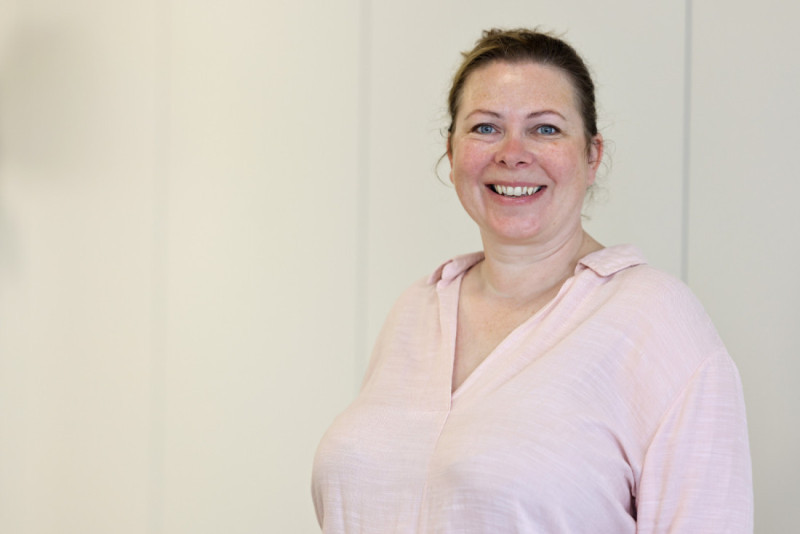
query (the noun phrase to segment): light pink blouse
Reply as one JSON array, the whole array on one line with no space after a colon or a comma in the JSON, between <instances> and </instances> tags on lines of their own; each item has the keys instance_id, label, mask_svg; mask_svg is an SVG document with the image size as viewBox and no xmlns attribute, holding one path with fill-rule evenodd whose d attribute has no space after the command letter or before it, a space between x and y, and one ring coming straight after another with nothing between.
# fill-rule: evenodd
<instances>
[{"instance_id":1,"label":"light pink blouse","mask_svg":"<svg viewBox=\"0 0 800 534\"><path fill-rule=\"evenodd\" d=\"M396 303L379 337L359 396L335 421L318 446L313 469L313 500L324 533L652 533L752 533L752 482L744 403L739 374L699 302L680 281L647 266L634 246L616 246L586 256L552 302L510 333L453 394L451 386L459 288L464 272L482 258L481 253L462 256L443 264L429 279L411 286Z\"/></svg>"}]
</instances>

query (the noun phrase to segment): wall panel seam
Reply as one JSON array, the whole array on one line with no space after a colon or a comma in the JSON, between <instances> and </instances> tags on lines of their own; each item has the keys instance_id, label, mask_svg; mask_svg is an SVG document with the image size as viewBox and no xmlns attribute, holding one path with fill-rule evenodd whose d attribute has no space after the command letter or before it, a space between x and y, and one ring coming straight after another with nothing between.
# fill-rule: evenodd
<instances>
[{"instance_id":1,"label":"wall panel seam","mask_svg":"<svg viewBox=\"0 0 800 534\"><path fill-rule=\"evenodd\" d=\"M151 304L151 348L149 466L147 514L148 530L149 534L158 534L163 531L164 513L164 477L166 437L165 425L166 371L168 320L167 300L168 278L169 185L170 161L171 35L171 2L157 0L152 3L154 29L154 67L155 71L153 100L154 110L153 137L154 141L153 198L153 214Z\"/></svg>"},{"instance_id":2,"label":"wall panel seam","mask_svg":"<svg viewBox=\"0 0 800 534\"><path fill-rule=\"evenodd\" d=\"M371 29L370 25L371 11L370 0L359 0L359 27L357 77L357 154L356 200L357 204L356 223L356 249L355 288L354 349L352 374L355 394L365 367L368 353L367 342L367 318L369 258L368 244L369 240L369 164L370 148L369 135L371 115L370 74Z\"/></svg>"},{"instance_id":3,"label":"wall panel seam","mask_svg":"<svg viewBox=\"0 0 800 534\"><path fill-rule=\"evenodd\" d=\"M685 283L689 284L689 249L690 227L690 191L691 177L690 172L691 140L692 90L691 92L692 76L692 0L685 0L684 60L683 129L682 193L681 206L681 278Z\"/></svg>"}]
</instances>

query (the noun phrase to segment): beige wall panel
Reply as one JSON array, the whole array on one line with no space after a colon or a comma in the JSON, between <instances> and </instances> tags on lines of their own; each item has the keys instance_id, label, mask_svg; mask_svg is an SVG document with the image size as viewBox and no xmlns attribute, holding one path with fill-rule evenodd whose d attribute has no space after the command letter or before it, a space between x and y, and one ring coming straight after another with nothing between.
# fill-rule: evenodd
<instances>
[{"instance_id":1,"label":"beige wall panel","mask_svg":"<svg viewBox=\"0 0 800 534\"><path fill-rule=\"evenodd\" d=\"M358 11L356 2L173 2L170 67L170 179L168 200L165 394L162 532L317 532L310 496L310 473L314 450L325 428L349 400L355 385L354 361L356 268L358 73Z\"/></svg>"},{"instance_id":2,"label":"beige wall panel","mask_svg":"<svg viewBox=\"0 0 800 534\"><path fill-rule=\"evenodd\" d=\"M4 4L0 56L0 256L0 510L0 531L18 534L38 533L143 532L147 527L151 344L151 275L154 214L153 170L154 86L154 39L152 31L153 6L132 2L63 2L35 0Z\"/></svg>"},{"instance_id":3,"label":"beige wall panel","mask_svg":"<svg viewBox=\"0 0 800 534\"><path fill-rule=\"evenodd\" d=\"M797 414L800 400L798 384L800 344L798 303L800 291L796 265L800 262L800 242L796 235L800 222L797 200L800 196L800 183L797 179L797 150L800 140L797 124L800 120L800 72L796 54L800 44L795 22L800 16L800 7L791 3L772 1L755 6L741 2L728 3L723 10L702 2L694 2L690 192L689 279L717 325L742 373L748 410L755 488L757 533L796 532L800 523L800 512L795 504L800 498L800 433Z\"/></svg>"},{"instance_id":4,"label":"beige wall panel","mask_svg":"<svg viewBox=\"0 0 800 534\"><path fill-rule=\"evenodd\" d=\"M681 243L684 11L683 3L599 2L469 2L373 2L370 21L369 92L369 216L367 297L361 367L388 310L401 291L415 279L427 274L448 257L481 248L477 228L462 210L449 183L447 160L439 166L440 183L432 169L446 146L441 132L446 128L446 95L451 77L460 60L459 51L470 48L485 27L540 26L563 34L586 57L598 84L599 125L609 144L608 165L599 198L589 211L588 230L606 245L632 241L643 249L652 263L678 276L681 264Z\"/></svg>"}]
</instances>

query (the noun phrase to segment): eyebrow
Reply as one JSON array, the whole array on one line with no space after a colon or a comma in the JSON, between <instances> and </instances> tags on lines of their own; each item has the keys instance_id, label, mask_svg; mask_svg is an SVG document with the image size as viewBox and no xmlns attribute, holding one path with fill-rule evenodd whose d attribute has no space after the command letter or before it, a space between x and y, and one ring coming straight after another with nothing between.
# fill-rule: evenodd
<instances>
[{"instance_id":1,"label":"eyebrow","mask_svg":"<svg viewBox=\"0 0 800 534\"><path fill-rule=\"evenodd\" d=\"M527 115L526 119L530 119L539 117L545 115L552 114L556 115L560 117L564 120L568 120L562 114L554 110L547 109L533 112ZM493 111L482 109L476 109L469 113L465 118L468 118L475 114L484 114L492 116L497 118L501 118L501 114Z\"/></svg>"}]
</instances>

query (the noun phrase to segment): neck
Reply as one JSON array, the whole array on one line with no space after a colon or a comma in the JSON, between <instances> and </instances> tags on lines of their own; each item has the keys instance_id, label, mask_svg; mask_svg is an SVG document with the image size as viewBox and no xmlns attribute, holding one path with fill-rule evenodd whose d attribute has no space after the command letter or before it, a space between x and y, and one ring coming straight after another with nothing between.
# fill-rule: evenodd
<instances>
[{"instance_id":1,"label":"neck","mask_svg":"<svg viewBox=\"0 0 800 534\"><path fill-rule=\"evenodd\" d=\"M571 276L579 260L586 255L603 247L580 228L570 236L561 242L547 246L515 245L500 244L484 239L485 260L477 265L475 275L479 290L487 296L523 302L538 298L547 293L558 290L565 280Z\"/></svg>"}]
</instances>

